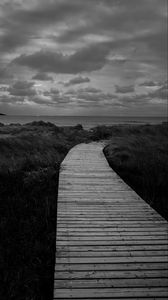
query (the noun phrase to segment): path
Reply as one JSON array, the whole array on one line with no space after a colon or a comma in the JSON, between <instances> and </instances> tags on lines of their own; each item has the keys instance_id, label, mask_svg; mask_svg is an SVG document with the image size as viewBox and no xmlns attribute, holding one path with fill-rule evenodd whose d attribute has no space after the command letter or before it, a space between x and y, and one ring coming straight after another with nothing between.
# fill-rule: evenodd
<instances>
[{"instance_id":1,"label":"path","mask_svg":"<svg viewBox=\"0 0 168 300\"><path fill-rule=\"evenodd\" d=\"M166 299L168 296L168 249L167 222L143 200L127 185L120 178L109 166L103 154L101 144L92 143L90 144L81 144L73 148L68 154L62 164L59 182L59 187L57 221L56 254L55 276L54 283L54 299L85 299L89 300L94 299Z\"/></svg>"}]
</instances>

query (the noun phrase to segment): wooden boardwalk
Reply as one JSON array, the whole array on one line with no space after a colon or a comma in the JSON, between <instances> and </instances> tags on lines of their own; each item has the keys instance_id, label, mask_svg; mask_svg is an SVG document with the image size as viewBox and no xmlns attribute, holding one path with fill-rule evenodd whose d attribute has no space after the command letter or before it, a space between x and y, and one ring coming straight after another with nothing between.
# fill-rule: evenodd
<instances>
[{"instance_id":1,"label":"wooden boardwalk","mask_svg":"<svg viewBox=\"0 0 168 300\"><path fill-rule=\"evenodd\" d=\"M168 231L167 222L137 195L131 188L127 186L115 172L111 170L103 154L101 144L92 143L90 144L81 144L73 148L68 154L62 164L60 173L58 202L57 223L56 252L56 259L54 285L54 299L100 299L166 299L168 295Z\"/></svg>"}]
</instances>

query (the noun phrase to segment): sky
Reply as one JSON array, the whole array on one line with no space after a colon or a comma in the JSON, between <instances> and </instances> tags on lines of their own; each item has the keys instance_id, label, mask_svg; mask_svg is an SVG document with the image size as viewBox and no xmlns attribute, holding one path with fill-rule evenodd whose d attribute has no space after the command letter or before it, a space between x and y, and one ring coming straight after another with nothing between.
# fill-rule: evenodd
<instances>
[{"instance_id":1,"label":"sky","mask_svg":"<svg viewBox=\"0 0 168 300\"><path fill-rule=\"evenodd\" d=\"M167 111L167 97L168 93L167 76L167 0L0 0L0 113L19 115L65 115L140 116L165 116Z\"/></svg>"}]
</instances>

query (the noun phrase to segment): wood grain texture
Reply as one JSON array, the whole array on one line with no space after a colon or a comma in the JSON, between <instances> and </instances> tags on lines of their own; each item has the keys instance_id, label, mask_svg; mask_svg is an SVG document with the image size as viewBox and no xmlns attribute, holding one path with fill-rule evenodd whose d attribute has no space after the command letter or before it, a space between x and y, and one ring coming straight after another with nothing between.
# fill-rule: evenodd
<instances>
[{"instance_id":1,"label":"wood grain texture","mask_svg":"<svg viewBox=\"0 0 168 300\"><path fill-rule=\"evenodd\" d=\"M168 298L168 229L167 222L129 187L122 180L109 166L102 152L103 144L91 143L89 144L81 144L73 148L66 157L61 166L59 181L57 220L56 253L54 281L54 291L53 299L77 299L89 300L94 299L164 299Z\"/></svg>"}]
</instances>

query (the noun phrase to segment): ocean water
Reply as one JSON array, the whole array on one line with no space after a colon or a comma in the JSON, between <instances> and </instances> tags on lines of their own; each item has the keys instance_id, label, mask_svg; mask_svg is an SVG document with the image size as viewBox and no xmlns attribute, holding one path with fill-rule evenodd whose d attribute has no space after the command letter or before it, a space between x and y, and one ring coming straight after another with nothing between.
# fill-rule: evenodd
<instances>
[{"instance_id":1,"label":"ocean water","mask_svg":"<svg viewBox=\"0 0 168 300\"><path fill-rule=\"evenodd\" d=\"M53 123L58 126L74 126L78 124L81 124L85 129L89 129L96 126L101 125L106 125L127 124L157 124L168 121L166 117L130 117L122 116L124 117L116 116L63 116L18 116L6 115L4 116L0 116L0 123L8 124L15 123L25 124L34 121L40 121L40 120Z\"/></svg>"}]
</instances>

